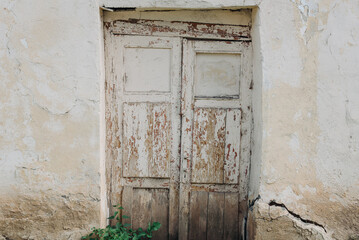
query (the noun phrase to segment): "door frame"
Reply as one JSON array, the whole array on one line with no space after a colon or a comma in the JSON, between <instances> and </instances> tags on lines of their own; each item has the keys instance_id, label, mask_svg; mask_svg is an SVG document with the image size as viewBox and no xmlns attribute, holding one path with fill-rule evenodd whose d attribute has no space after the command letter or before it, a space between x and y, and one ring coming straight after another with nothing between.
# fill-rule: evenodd
<instances>
[{"instance_id":1,"label":"door frame","mask_svg":"<svg viewBox=\"0 0 359 240\"><path fill-rule=\"evenodd\" d=\"M117 193L112 191L119 182L118 176L112 173L120 171L121 167L116 160L118 155L117 147L121 144L120 137L117 133L120 126L117 102L119 98L118 93L118 87L112 70L113 62L111 58L113 38L117 35L157 36L160 37L179 37L185 40L186 39L213 41L237 41L242 43L251 49L252 45L252 40L250 34L250 26L214 24L191 22L169 22L165 21L130 19L132 20L117 20L110 22L105 22L104 26L105 60L105 113L106 135L105 153L106 185L107 206L111 214L112 212L113 199L121 199L123 193ZM242 194L239 200L239 222L243 230L245 219L248 209L248 189L249 179L251 135L252 129L252 87L253 83L252 64L251 55L243 67L251 77L248 81L241 82L241 136L240 159L240 185ZM240 231L244 234L244 230Z\"/></svg>"}]
</instances>

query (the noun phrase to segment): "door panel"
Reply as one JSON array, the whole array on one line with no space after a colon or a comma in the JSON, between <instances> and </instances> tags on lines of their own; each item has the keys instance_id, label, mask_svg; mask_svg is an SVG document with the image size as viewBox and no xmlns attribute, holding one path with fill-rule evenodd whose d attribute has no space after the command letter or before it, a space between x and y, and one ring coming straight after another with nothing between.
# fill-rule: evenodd
<instances>
[{"instance_id":1,"label":"door panel","mask_svg":"<svg viewBox=\"0 0 359 240\"><path fill-rule=\"evenodd\" d=\"M240 65L240 54L216 53L202 53L200 52L196 54L195 61L196 61L195 68L194 85L195 97L230 97L239 98L239 87Z\"/></svg>"},{"instance_id":2,"label":"door panel","mask_svg":"<svg viewBox=\"0 0 359 240\"><path fill-rule=\"evenodd\" d=\"M171 92L171 49L167 48L129 47L125 47L124 52L124 67L125 81L124 88L126 92Z\"/></svg>"},{"instance_id":3,"label":"door panel","mask_svg":"<svg viewBox=\"0 0 359 240\"><path fill-rule=\"evenodd\" d=\"M134 189L133 192L132 219L136 219L136 221L132 221L134 230L140 227L145 229L148 227L148 223L151 222L157 221L161 223L161 227L159 231L155 232L153 236L155 240L156 239L168 239L168 225L169 221L168 217L169 213L169 193L168 189Z\"/></svg>"},{"instance_id":4,"label":"door panel","mask_svg":"<svg viewBox=\"0 0 359 240\"><path fill-rule=\"evenodd\" d=\"M233 108L228 109L208 108L195 108L194 112L193 141L193 149L192 170L191 183L219 183L238 184L238 174L240 142L240 110Z\"/></svg>"},{"instance_id":5,"label":"door panel","mask_svg":"<svg viewBox=\"0 0 359 240\"><path fill-rule=\"evenodd\" d=\"M183 48L182 113L182 136L180 202L180 239L238 239L240 230L239 211L240 188L239 182L241 147L241 116L242 108L240 100L241 96L242 64L243 44L238 42L202 41L189 40L184 42Z\"/></svg>"},{"instance_id":6,"label":"door panel","mask_svg":"<svg viewBox=\"0 0 359 240\"><path fill-rule=\"evenodd\" d=\"M207 234L207 230L208 198L208 194L207 192L199 191L193 191L195 192L191 192L190 201L191 205L190 220L189 239L193 240L198 239L206 239Z\"/></svg>"},{"instance_id":7,"label":"door panel","mask_svg":"<svg viewBox=\"0 0 359 240\"><path fill-rule=\"evenodd\" d=\"M195 191L192 190L190 200L189 232L189 239L238 239L238 193Z\"/></svg>"},{"instance_id":8,"label":"door panel","mask_svg":"<svg viewBox=\"0 0 359 240\"><path fill-rule=\"evenodd\" d=\"M171 120L170 122L171 111L170 104L166 103L124 103L123 118L123 177L146 177L169 178L169 169L171 149Z\"/></svg>"},{"instance_id":9,"label":"door panel","mask_svg":"<svg viewBox=\"0 0 359 240\"><path fill-rule=\"evenodd\" d=\"M226 111L222 109L207 109L203 108L194 110L193 131L193 148L192 171L191 182L196 183L223 183L224 156L225 154L225 125Z\"/></svg>"}]
</instances>

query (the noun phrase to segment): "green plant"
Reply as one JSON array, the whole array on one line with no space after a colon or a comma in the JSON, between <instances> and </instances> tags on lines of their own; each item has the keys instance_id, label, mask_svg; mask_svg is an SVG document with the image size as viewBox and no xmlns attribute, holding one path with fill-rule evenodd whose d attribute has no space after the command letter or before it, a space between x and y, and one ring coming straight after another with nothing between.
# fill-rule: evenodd
<instances>
[{"instance_id":1,"label":"green plant","mask_svg":"<svg viewBox=\"0 0 359 240\"><path fill-rule=\"evenodd\" d=\"M149 221L148 227L145 231L141 228L135 230L130 228L130 224L122 224L120 221L120 213L123 208L118 205L113 205L116 209L113 216L111 216L107 219L116 219L117 223L114 225L109 225L105 228L92 228L92 232L87 235L82 237L81 239L90 240L135 240L152 239L152 233L160 228L161 224L158 222L150 223ZM123 215L122 218L125 219L130 217Z\"/></svg>"}]
</instances>

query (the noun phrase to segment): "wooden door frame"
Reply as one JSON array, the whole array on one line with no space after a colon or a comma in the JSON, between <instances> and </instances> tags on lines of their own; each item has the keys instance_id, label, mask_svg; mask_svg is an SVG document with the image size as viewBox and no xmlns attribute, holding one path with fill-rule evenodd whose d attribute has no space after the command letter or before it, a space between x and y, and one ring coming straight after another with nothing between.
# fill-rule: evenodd
<instances>
[{"instance_id":1,"label":"wooden door frame","mask_svg":"<svg viewBox=\"0 0 359 240\"><path fill-rule=\"evenodd\" d=\"M107 206L111 213L113 202L121 198L122 193L111 192L115 185L119 183L119 179L114 173L120 171L121 167L116 160L119 153L117 149L121 144L120 137L118 131L121 124L118 117L120 113L118 111L118 88L112 66L113 62L110 56L112 48L108 46L113 45L114 36L119 35L155 36L164 37L180 37L184 39L232 41L238 41L251 47L250 26L242 25L230 25L174 21L170 22L149 20L129 19L131 20L119 20L104 23L105 63L105 109L106 139L105 150L106 186ZM239 200L239 220L240 224L244 229L244 222L247 215L248 207L248 193L250 158L250 147L252 127L252 94L253 76L250 81L241 82L241 141L240 156L241 160L240 177L240 185L242 194ZM246 67L252 77L252 61L246 63Z\"/></svg>"}]
</instances>

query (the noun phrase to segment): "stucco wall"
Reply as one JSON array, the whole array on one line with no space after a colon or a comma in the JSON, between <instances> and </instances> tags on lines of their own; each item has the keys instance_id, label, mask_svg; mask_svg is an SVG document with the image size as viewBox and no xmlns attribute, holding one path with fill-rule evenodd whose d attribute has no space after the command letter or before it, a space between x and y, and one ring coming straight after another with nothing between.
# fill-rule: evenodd
<instances>
[{"instance_id":1,"label":"stucco wall","mask_svg":"<svg viewBox=\"0 0 359 240\"><path fill-rule=\"evenodd\" d=\"M103 3L109 7L184 8L216 8L260 5L254 12L254 25L253 32L255 57L254 90L254 109L255 125L251 179L251 199L260 196L251 209L249 218L252 234L257 239L348 239L359 233L359 174L359 94L359 1L335 0L190 1L137 1L107 0ZM100 224L101 204L101 167L103 163L103 149L101 145L101 109L100 92L102 80L102 39L99 9L102 2L83 0L52 1L40 0L1 0L0 5L0 177L0 236L10 239L76 239L92 226Z\"/></svg>"},{"instance_id":2,"label":"stucco wall","mask_svg":"<svg viewBox=\"0 0 359 240\"><path fill-rule=\"evenodd\" d=\"M98 4L92 1L47 1L0 1L0 77L1 81L0 110L0 235L8 239L76 239L91 226L99 223L100 207L99 142L100 50L99 46L100 33Z\"/></svg>"},{"instance_id":3,"label":"stucco wall","mask_svg":"<svg viewBox=\"0 0 359 240\"><path fill-rule=\"evenodd\" d=\"M324 238L346 239L359 233L359 174L359 94L359 72L358 68L359 52L359 1L291 1L261 1L259 17L260 23L259 31L262 56L262 143L259 193L261 197L253 211L259 211L257 217L257 239L283 239L273 237L282 234L284 239L294 239L298 232L308 235L310 239L322 239L315 235L325 227ZM286 232L282 232L289 224L293 229ZM312 230L312 234L302 230L307 227ZM267 206L273 200L272 206Z\"/></svg>"}]
</instances>

